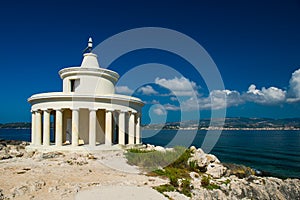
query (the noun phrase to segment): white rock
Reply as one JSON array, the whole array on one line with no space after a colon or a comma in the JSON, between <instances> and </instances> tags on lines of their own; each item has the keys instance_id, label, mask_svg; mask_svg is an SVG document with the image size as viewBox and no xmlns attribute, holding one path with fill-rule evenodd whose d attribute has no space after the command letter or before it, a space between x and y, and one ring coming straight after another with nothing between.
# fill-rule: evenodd
<instances>
[{"instance_id":1,"label":"white rock","mask_svg":"<svg viewBox=\"0 0 300 200\"><path fill-rule=\"evenodd\" d=\"M191 152L194 153L195 153L197 149L196 148L195 146L191 146L190 149Z\"/></svg>"},{"instance_id":2,"label":"white rock","mask_svg":"<svg viewBox=\"0 0 300 200\"><path fill-rule=\"evenodd\" d=\"M164 192L164 194L168 196L170 199L183 200L189 200L190 198L178 192Z\"/></svg>"},{"instance_id":3,"label":"white rock","mask_svg":"<svg viewBox=\"0 0 300 200\"><path fill-rule=\"evenodd\" d=\"M212 176L214 178L221 178L224 174L226 170L226 166L225 168L222 164L212 163L208 165L207 168L206 174L208 174Z\"/></svg>"},{"instance_id":4,"label":"white rock","mask_svg":"<svg viewBox=\"0 0 300 200\"><path fill-rule=\"evenodd\" d=\"M166 152L166 149L160 146L156 146L155 148L154 146L154 150L162 152Z\"/></svg>"}]
</instances>

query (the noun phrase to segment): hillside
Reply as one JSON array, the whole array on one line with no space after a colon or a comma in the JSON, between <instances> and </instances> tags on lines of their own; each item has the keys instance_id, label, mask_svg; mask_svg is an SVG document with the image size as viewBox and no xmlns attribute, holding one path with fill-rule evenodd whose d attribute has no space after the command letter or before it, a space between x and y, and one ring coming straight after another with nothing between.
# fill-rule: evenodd
<instances>
[{"instance_id":1,"label":"hillside","mask_svg":"<svg viewBox=\"0 0 300 200\"><path fill-rule=\"evenodd\" d=\"M212 121L209 119L203 119L198 122L193 120L189 121L179 122L169 122L165 124L152 124L143 126L144 129L161 129L159 128L166 129L208 129L209 127L212 129L293 129L300 129L300 118L273 119L269 118L226 118L223 127L222 124L223 119L215 119Z\"/></svg>"}]
</instances>

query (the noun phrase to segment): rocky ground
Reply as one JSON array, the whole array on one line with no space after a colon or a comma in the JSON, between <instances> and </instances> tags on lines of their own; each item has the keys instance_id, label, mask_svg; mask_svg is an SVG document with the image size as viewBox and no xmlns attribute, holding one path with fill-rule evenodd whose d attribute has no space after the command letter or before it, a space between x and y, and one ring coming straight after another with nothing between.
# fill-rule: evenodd
<instances>
[{"instance_id":1,"label":"rocky ground","mask_svg":"<svg viewBox=\"0 0 300 200\"><path fill-rule=\"evenodd\" d=\"M114 187L119 186L129 187L131 186L149 189L156 193L151 187L166 183L166 181L157 177L151 177L138 173L129 173L130 166L126 165L126 161L121 150L119 151L110 151L90 153L86 152L81 153L77 152L50 152L46 153L31 151L27 152L24 147L29 144L25 142L7 141L1 141L0 146L0 199L62 199L87 199L81 196L83 198L75 198L81 191L92 190L96 188L110 186ZM108 166L113 166L113 162L119 168L126 167L126 172ZM137 171L133 167L132 172ZM105 163L109 163L107 166Z\"/></svg>"},{"instance_id":2,"label":"rocky ground","mask_svg":"<svg viewBox=\"0 0 300 200\"><path fill-rule=\"evenodd\" d=\"M202 172L190 172L192 198L189 198L177 191L164 193L165 196L155 196L154 192L158 194L152 187L169 183L167 179L145 175L136 168L126 164L126 160L122 150L95 152L46 152L28 151L24 148L29 144L25 142L9 141L0 141L0 199L87 199L92 200L96 194L112 194L119 199L140 199L138 195L143 195L147 199L249 199L291 199L295 200L300 199L300 179L288 179L284 180L272 177L262 177L256 176L253 170L244 166L228 165L223 164L213 155L209 154L205 154L202 150L191 147L192 156L187 162L196 163L198 168ZM145 148L158 151L167 151L163 148L149 145ZM129 191L135 191L130 196L121 194ZM108 199L103 196L99 199Z\"/></svg>"},{"instance_id":3,"label":"rocky ground","mask_svg":"<svg viewBox=\"0 0 300 200\"><path fill-rule=\"evenodd\" d=\"M195 161L206 172L201 175L196 173L191 173L193 188L192 192L193 194L192 199L201 199L205 200L216 199L228 199L235 200L242 199L262 199L266 200L271 199L278 199L282 200L287 199L293 200L300 199L300 179L288 179L284 180L273 177L260 177L255 175L256 173L253 169L243 166L231 164L223 164L213 155L209 154L205 154L202 150L191 147L193 154L189 161ZM214 185L219 188L213 190L203 187L203 176L210 177L210 181L209 185Z\"/></svg>"}]
</instances>

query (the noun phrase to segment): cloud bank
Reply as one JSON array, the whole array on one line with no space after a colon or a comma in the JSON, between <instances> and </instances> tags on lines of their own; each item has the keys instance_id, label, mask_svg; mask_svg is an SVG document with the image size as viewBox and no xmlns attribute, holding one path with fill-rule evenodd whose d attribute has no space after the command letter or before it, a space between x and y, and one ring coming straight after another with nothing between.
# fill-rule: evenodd
<instances>
[{"instance_id":1,"label":"cloud bank","mask_svg":"<svg viewBox=\"0 0 300 200\"><path fill-rule=\"evenodd\" d=\"M170 90L177 96L187 96L198 95L198 90L199 86L197 86L195 82L191 81L188 79L184 77L183 77L180 78L176 77L172 79L168 79L162 78L161 80L158 76L155 80L155 83L169 89Z\"/></svg>"},{"instance_id":2,"label":"cloud bank","mask_svg":"<svg viewBox=\"0 0 300 200\"><path fill-rule=\"evenodd\" d=\"M162 86L167 88L171 91L170 98L170 103L162 105L163 107L158 107L154 112L158 115L162 115L166 114L166 111L172 111L181 110L185 111L200 110L208 110L212 109L217 110L240 105L245 103L250 102L262 105L279 105L285 103L292 103L300 101L300 68L292 74L288 87L288 90L281 89L273 86L271 87L263 87L259 90L255 84L250 85L247 91L241 92L241 93L235 90L212 90L207 97L203 97L199 92L200 87L194 82L184 77L179 78L177 77L170 79L161 78L157 77L154 82ZM144 95L159 95L159 92L154 90L151 86L147 85L137 90ZM180 106L169 104L175 101L184 96L183 101L180 101L181 105ZM121 86L118 90L126 92L130 92L129 88L125 86Z\"/></svg>"}]
</instances>

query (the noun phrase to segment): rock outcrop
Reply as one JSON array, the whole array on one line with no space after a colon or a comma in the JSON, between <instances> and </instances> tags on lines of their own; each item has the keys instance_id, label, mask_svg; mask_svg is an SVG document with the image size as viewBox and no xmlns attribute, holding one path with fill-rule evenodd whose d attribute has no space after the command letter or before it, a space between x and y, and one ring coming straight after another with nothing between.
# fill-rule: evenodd
<instances>
[{"instance_id":1,"label":"rock outcrop","mask_svg":"<svg viewBox=\"0 0 300 200\"><path fill-rule=\"evenodd\" d=\"M120 159L119 153L109 152L105 154L101 153L93 155L89 153L45 152L27 152L25 148L29 143L18 141L0 141L0 153L2 180L2 184L6 181L10 184L4 185L0 188L0 199L39 199L46 194L50 196L55 195L56 199L68 199L71 195L75 194L83 188L88 188L100 185L110 185L120 184L121 178L125 185L132 184L140 186L150 185L154 186L167 184L168 180L144 176L118 172L101 165L99 160L112 157L113 155ZM258 176L256 171L248 167L240 165L221 163L217 157L211 154L207 154L201 149L190 147L191 157L187 160L188 164L198 169L188 173L191 192L190 198L181 194L176 191L165 192L164 194L175 200L179 199L232 200L244 199L289 200L300 200L300 179L281 179L273 177L266 177ZM168 152L173 150L170 148L157 147L153 145L145 145L145 149L152 151ZM179 183L179 186L183 182L183 177Z\"/></svg>"},{"instance_id":2,"label":"rock outcrop","mask_svg":"<svg viewBox=\"0 0 300 200\"><path fill-rule=\"evenodd\" d=\"M187 161L189 167L190 165L190 187L189 185L191 195L190 199L201 200L235 200L246 199L253 200L251 199L264 200L300 200L300 179L285 179L285 180L273 177L267 177L257 176L257 171L249 167L230 163L222 164L217 157L211 154L206 154L202 149L198 149L192 146L189 150L191 156ZM176 191L168 192L164 192L165 195L172 199L185 199L177 193L180 192L180 186ZM155 146L151 145L151 149L156 150ZM180 180L178 184L181 185Z\"/></svg>"},{"instance_id":3,"label":"rock outcrop","mask_svg":"<svg viewBox=\"0 0 300 200\"><path fill-rule=\"evenodd\" d=\"M26 155L27 157L27 152L25 149L26 146L30 144L27 142L22 141L6 140L0 140L0 160L3 160L18 157L22 157Z\"/></svg>"},{"instance_id":4,"label":"rock outcrop","mask_svg":"<svg viewBox=\"0 0 300 200\"><path fill-rule=\"evenodd\" d=\"M230 200L249 199L255 199L259 200L261 199L300 200L300 179L288 179L284 180L273 177L261 177L254 175L257 173L252 169L243 165L229 164L222 164L215 155L205 154L202 149L197 149L191 146L190 150L192 155L188 162L195 162L202 173L190 172L191 179L191 183L193 186L192 195L192 199L203 200L226 199Z\"/></svg>"}]
</instances>

